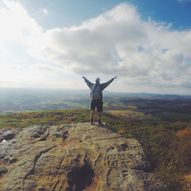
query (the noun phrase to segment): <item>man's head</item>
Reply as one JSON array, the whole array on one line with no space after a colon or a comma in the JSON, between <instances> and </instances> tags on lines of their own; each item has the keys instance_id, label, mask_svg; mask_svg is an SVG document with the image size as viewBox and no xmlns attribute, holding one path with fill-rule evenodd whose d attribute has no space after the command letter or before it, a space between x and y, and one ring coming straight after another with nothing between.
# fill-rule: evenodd
<instances>
[{"instance_id":1,"label":"man's head","mask_svg":"<svg viewBox=\"0 0 191 191\"><path fill-rule=\"evenodd\" d=\"M99 84L100 82L100 78L97 77L95 82L97 83L95 84Z\"/></svg>"}]
</instances>

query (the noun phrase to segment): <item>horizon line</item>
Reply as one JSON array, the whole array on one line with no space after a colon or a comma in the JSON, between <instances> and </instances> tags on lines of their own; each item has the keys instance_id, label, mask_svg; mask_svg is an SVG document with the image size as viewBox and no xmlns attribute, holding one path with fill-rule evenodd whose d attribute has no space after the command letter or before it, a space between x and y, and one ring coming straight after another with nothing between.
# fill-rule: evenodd
<instances>
[{"instance_id":1,"label":"horizon line","mask_svg":"<svg viewBox=\"0 0 191 191\"><path fill-rule=\"evenodd\" d=\"M48 88L46 87L44 88L40 87L42 88L36 87L0 87L0 91L2 89L21 89L25 90L23 89L32 90L39 90L43 91L43 90L60 91L65 91L63 90L72 91L89 91L89 89L79 89L63 88L51 88L53 87ZM182 94L178 93L177 94L173 93L167 93L151 92L141 92L135 91L137 92L129 91L131 92L126 91L122 92L124 91L112 91L114 90L110 91L106 90L104 92L110 93L127 94L145 94L158 95L175 96L191 96L191 94L183 93Z\"/></svg>"}]
</instances>

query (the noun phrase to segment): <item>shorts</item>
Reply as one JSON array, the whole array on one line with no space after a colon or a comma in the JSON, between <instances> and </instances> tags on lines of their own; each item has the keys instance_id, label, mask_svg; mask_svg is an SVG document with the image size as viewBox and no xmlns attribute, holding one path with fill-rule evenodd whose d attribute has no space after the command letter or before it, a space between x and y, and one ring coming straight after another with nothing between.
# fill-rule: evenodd
<instances>
[{"instance_id":1,"label":"shorts","mask_svg":"<svg viewBox=\"0 0 191 191\"><path fill-rule=\"evenodd\" d=\"M103 101L100 99L94 100L96 99L92 99L91 104L91 110L94 111L95 111L95 107L96 108L98 112L102 112L103 110Z\"/></svg>"}]
</instances>

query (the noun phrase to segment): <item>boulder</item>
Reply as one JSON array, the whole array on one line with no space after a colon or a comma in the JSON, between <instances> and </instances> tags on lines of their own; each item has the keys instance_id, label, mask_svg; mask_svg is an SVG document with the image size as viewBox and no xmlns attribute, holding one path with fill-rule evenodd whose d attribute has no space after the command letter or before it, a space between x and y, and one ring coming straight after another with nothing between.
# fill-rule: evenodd
<instances>
[{"instance_id":1,"label":"boulder","mask_svg":"<svg viewBox=\"0 0 191 191\"><path fill-rule=\"evenodd\" d=\"M139 142L135 139L127 139L118 134L111 131L104 126L100 127L86 123L80 123L76 124L64 124L57 126L48 126L45 128L41 126L33 126L24 128L17 132L15 139L0 144L0 149L2 156L0 159L0 166L7 167L6 176L0 176L0 185L1 191L29 191L50 191L106 191L148 191L152 186L152 191L156 191L158 187L149 182L150 177L154 177L152 173L147 172L148 163L145 159L143 150ZM41 140L43 135L46 135L46 139ZM11 160L6 161L7 158Z\"/></svg>"},{"instance_id":2,"label":"boulder","mask_svg":"<svg viewBox=\"0 0 191 191\"><path fill-rule=\"evenodd\" d=\"M11 130L7 130L3 131L0 135L0 142L4 140L9 140L15 137L15 133Z\"/></svg>"}]
</instances>

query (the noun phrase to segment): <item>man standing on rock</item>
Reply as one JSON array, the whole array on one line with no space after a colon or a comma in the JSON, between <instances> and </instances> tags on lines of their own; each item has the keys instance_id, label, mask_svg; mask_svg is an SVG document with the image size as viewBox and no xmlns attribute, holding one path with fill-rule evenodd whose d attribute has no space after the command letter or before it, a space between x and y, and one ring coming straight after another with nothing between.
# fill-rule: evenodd
<instances>
[{"instance_id":1,"label":"man standing on rock","mask_svg":"<svg viewBox=\"0 0 191 191\"><path fill-rule=\"evenodd\" d=\"M94 118L95 108L96 108L99 115L99 122L98 120L99 126L101 123L101 113L103 110L102 92L113 80L117 78L118 77L115 77L108 81L104 83L100 83L100 79L98 78L96 78L95 84L91 82L86 78L83 75L82 79L83 78L90 89L91 91L90 95L92 99L91 102L91 106L90 119L92 126L94 122Z\"/></svg>"}]
</instances>

